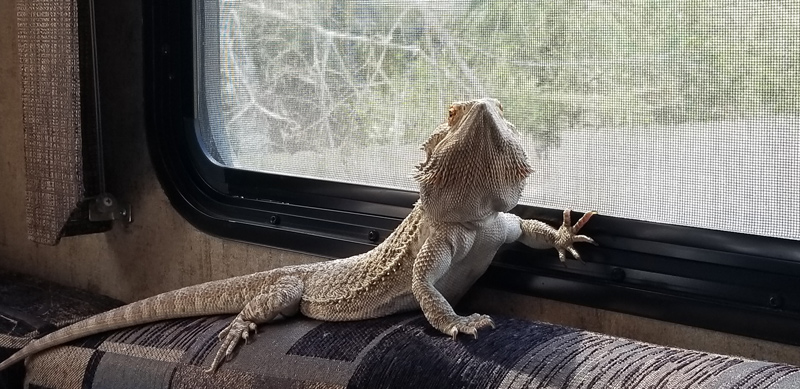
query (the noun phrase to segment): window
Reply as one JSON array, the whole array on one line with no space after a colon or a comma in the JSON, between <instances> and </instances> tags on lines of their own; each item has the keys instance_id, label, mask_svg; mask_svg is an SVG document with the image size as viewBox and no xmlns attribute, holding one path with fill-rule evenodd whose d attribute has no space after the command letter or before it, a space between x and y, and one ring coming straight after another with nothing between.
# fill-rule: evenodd
<instances>
[{"instance_id":1,"label":"window","mask_svg":"<svg viewBox=\"0 0 800 389\"><path fill-rule=\"evenodd\" d=\"M800 213L800 24L800 1L540 1L536 2L450 1L441 2L299 1L285 2L185 0L172 4L147 4L150 149L167 193L184 216L200 228L222 236L335 257L362 252L391 231L415 201L413 167L421 158L418 146L443 119L450 101L486 96L500 98L509 119L520 129L535 170L516 213L558 223L561 209L596 210L602 213L586 229L602 246L580 248L588 263L560 266L552 252L535 253L517 244L503 249L482 282L547 297L792 343L800 342L792 334L800 314L800 224L791 216ZM757 315L759 323L741 320L742 315Z\"/></svg>"},{"instance_id":2,"label":"window","mask_svg":"<svg viewBox=\"0 0 800 389\"><path fill-rule=\"evenodd\" d=\"M411 190L417 188L409 175L420 158L419 145L443 118L451 101L490 96L500 98L511 121L519 127L536 168L521 202L551 208L596 209L605 215L800 240L800 224L781 223L783 214L800 214L800 23L798 2L643 1L431 2L303 1L275 2L213 2L214 11L201 16L204 44L198 54L205 66L200 76L206 88L209 135L202 139L227 167Z\"/></svg>"}]
</instances>

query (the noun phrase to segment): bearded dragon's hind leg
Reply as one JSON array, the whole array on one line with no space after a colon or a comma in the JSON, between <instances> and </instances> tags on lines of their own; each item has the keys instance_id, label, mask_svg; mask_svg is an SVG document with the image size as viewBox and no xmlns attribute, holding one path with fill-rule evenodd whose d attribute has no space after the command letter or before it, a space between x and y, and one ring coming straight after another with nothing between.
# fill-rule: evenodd
<instances>
[{"instance_id":1,"label":"bearded dragon's hind leg","mask_svg":"<svg viewBox=\"0 0 800 389\"><path fill-rule=\"evenodd\" d=\"M205 372L212 373L225 361L229 360L232 356L236 347L242 339L247 343L251 330L254 334L258 325L272 320L279 314L286 316L292 316L298 312L303 290L303 284L301 279L297 277L282 277L264 291L251 300L233 320L230 324L221 331L218 336L221 343L216 355L210 366Z\"/></svg>"}]
</instances>

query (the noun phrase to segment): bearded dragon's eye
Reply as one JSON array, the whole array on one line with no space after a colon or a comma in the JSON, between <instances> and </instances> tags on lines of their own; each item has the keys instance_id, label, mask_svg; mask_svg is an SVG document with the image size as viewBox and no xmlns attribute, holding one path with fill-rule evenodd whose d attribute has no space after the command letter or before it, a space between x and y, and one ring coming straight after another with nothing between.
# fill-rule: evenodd
<instances>
[{"instance_id":1,"label":"bearded dragon's eye","mask_svg":"<svg viewBox=\"0 0 800 389\"><path fill-rule=\"evenodd\" d=\"M455 105L451 105L448 111L448 117L447 121L450 126L454 125L454 120L455 122L456 115L459 109L459 107Z\"/></svg>"}]
</instances>

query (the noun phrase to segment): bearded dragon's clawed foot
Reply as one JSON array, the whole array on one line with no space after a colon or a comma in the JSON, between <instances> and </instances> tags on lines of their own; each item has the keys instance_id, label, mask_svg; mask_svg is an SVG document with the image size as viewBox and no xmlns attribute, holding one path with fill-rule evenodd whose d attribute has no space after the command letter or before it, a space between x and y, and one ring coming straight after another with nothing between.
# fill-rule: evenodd
<instances>
[{"instance_id":1,"label":"bearded dragon's clawed foot","mask_svg":"<svg viewBox=\"0 0 800 389\"><path fill-rule=\"evenodd\" d=\"M221 342L220 347L211 365L205 372L208 373L213 373L223 361L230 360L236 347L240 340L248 341L251 331L255 333L257 327L256 323L249 321L245 321L238 316L218 334L218 338Z\"/></svg>"},{"instance_id":2,"label":"bearded dragon's clawed foot","mask_svg":"<svg viewBox=\"0 0 800 389\"><path fill-rule=\"evenodd\" d=\"M449 323L444 326L448 330L442 331L451 336L455 340L460 332L461 333L469 334L477 339L477 330L483 328L488 327L495 328L494 323L488 315L474 313L469 316L462 316L454 315L448 318Z\"/></svg>"},{"instance_id":3,"label":"bearded dragon's clawed foot","mask_svg":"<svg viewBox=\"0 0 800 389\"><path fill-rule=\"evenodd\" d=\"M589 243L598 245L593 239L585 235L576 235L579 231L589 220L593 216L598 213L594 211L585 213L574 225L571 222L571 210L568 209L563 211L563 223L556 233L556 237L553 243L554 248L558 251L559 259L561 262L566 264L566 252L568 252L576 259L583 262L578 252L574 249L573 244L577 242Z\"/></svg>"}]
</instances>

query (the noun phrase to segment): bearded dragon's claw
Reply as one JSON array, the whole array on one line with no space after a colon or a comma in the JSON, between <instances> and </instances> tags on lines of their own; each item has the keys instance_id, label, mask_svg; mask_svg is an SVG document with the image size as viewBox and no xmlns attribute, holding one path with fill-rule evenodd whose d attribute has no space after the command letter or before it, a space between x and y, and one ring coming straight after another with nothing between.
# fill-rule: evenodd
<instances>
[{"instance_id":1,"label":"bearded dragon's claw","mask_svg":"<svg viewBox=\"0 0 800 389\"><path fill-rule=\"evenodd\" d=\"M577 242L586 243L597 244L593 239L585 235L575 235L597 212L593 211L585 213L574 225L571 222L571 210L567 209L563 213L563 221L561 226L556 232L556 237L554 241L554 246L558 252L559 259L566 267L567 252L575 259L583 263L584 262L580 255L574 247L573 244Z\"/></svg>"},{"instance_id":2,"label":"bearded dragon's claw","mask_svg":"<svg viewBox=\"0 0 800 389\"><path fill-rule=\"evenodd\" d=\"M468 316L462 316L454 315L447 320L450 324L446 326L447 330L443 330L442 332L456 340L459 333L462 333L472 335L476 340L479 329L487 327L495 328L494 323L488 315L478 314L476 313Z\"/></svg>"},{"instance_id":3,"label":"bearded dragon's claw","mask_svg":"<svg viewBox=\"0 0 800 389\"><path fill-rule=\"evenodd\" d=\"M455 325L449 330L449 335L451 336L453 340L456 340L459 332Z\"/></svg>"},{"instance_id":4,"label":"bearded dragon's claw","mask_svg":"<svg viewBox=\"0 0 800 389\"><path fill-rule=\"evenodd\" d=\"M236 347L241 339L247 343L251 331L255 332L257 325L253 322L244 320L239 317L237 317L218 334L218 338L221 342L220 346L209 368L204 371L207 373L212 373L221 365L223 361L229 361L232 357Z\"/></svg>"}]
</instances>

